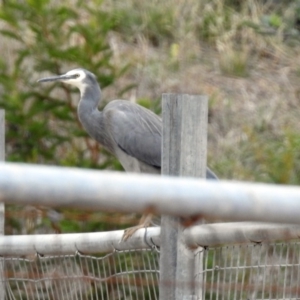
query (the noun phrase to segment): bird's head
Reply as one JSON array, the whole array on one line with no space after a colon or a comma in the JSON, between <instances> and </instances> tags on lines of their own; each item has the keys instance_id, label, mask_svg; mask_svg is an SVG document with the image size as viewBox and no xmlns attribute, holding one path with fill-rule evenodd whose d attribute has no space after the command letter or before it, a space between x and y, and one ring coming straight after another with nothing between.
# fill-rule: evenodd
<instances>
[{"instance_id":1,"label":"bird's head","mask_svg":"<svg viewBox=\"0 0 300 300\"><path fill-rule=\"evenodd\" d=\"M62 75L55 76L43 78L38 80L38 82L49 82L58 81L75 86L81 90L79 91L84 91L87 86L91 86L96 84L98 87L97 79L96 81L96 76L92 73L84 69L79 68L77 69L73 69Z\"/></svg>"}]
</instances>

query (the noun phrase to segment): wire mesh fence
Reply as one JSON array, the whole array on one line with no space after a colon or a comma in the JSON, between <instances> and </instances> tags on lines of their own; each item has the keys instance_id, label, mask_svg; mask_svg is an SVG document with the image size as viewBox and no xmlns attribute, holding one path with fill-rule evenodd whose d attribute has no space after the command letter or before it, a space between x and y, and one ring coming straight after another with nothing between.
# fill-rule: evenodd
<instances>
[{"instance_id":1,"label":"wire mesh fence","mask_svg":"<svg viewBox=\"0 0 300 300\"><path fill-rule=\"evenodd\" d=\"M151 299L158 299L158 263L159 255L157 251L151 250L140 250L138 251L115 251L112 253L104 255L85 255L78 253L71 255L43 256L37 255L31 258L25 258L21 257L17 258L3 258L5 266L6 299L62 299L66 300L70 299L142 299L146 300Z\"/></svg>"},{"instance_id":2,"label":"wire mesh fence","mask_svg":"<svg viewBox=\"0 0 300 300\"><path fill-rule=\"evenodd\" d=\"M214 248L204 251L204 271L196 276L204 276L203 298L211 300L214 299L300 299L300 293L299 283L300 273L300 242L288 242L290 243L259 244L237 245Z\"/></svg>"},{"instance_id":3,"label":"wire mesh fence","mask_svg":"<svg viewBox=\"0 0 300 300\"><path fill-rule=\"evenodd\" d=\"M78 252L71 255L61 255L45 256L36 254L31 257L2 257L5 268L6 299L111 299L115 300L128 299L139 299L150 300L159 298L159 251L156 247L152 249L120 251L116 250L108 254L101 254L85 255ZM196 285L196 289L201 289L202 299L208 300L227 299L300 299L300 242L289 242L287 243L269 243L236 245L207 248L199 248L195 253L195 262L203 265L203 270L195 274L196 282L202 282L201 286Z\"/></svg>"}]
</instances>

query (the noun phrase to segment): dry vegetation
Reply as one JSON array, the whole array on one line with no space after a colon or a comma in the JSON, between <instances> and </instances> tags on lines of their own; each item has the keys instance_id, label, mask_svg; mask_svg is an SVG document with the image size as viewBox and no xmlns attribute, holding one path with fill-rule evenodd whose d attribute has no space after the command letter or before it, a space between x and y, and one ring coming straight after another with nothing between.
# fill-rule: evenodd
<instances>
[{"instance_id":1,"label":"dry vegetation","mask_svg":"<svg viewBox=\"0 0 300 300\"><path fill-rule=\"evenodd\" d=\"M209 155L209 163L222 178L287 183L299 183L299 167L300 151L299 67L300 55L299 40L293 37L292 24L295 16L297 1L286 6L271 5L271 1L240 1L241 6L236 10L231 6L225 5L225 0L202 1L188 0L148 1L129 0L114 2L114 7L107 5L107 10L127 12L131 19L119 31L111 33L110 42L113 47L115 63L126 60L131 61L133 67L127 77L123 78L118 84L122 85L122 81L134 81L138 85L125 96L133 101L141 98L158 99L163 92L174 92L198 94L207 94L210 98ZM154 15L159 12L166 12L166 24L155 23ZM106 97L114 97L114 87L105 90ZM138 26L132 26L133 18L140 18Z\"/></svg>"},{"instance_id":2,"label":"dry vegetation","mask_svg":"<svg viewBox=\"0 0 300 300\"><path fill-rule=\"evenodd\" d=\"M105 100L115 99L125 87L135 83L135 88L129 90L121 97L147 105L158 112L161 94L167 92L205 94L209 96L209 164L221 178L298 184L300 168L299 99L300 91L298 87L300 54L300 40L296 22L300 8L300 0L295 0L288 3L271 0L266 1L208 0L166 0L162 1L132 0L94 0L90 2L107 15L114 16L115 24L107 35L110 47L113 51L112 63L117 70L129 63L130 70L104 89ZM24 42L28 49L36 48L24 63L28 70L35 58L44 59L42 51L35 47L34 32L25 25L29 22L24 20L23 34ZM88 24L97 32L97 22L108 22L97 16L91 21L88 10L82 10L77 4L81 1L69 0L64 4L80 13L80 22ZM13 65L16 60L12 51L16 46L2 37L0 41L3 59ZM88 43L82 35L73 33L65 43L74 47ZM77 154L68 146L59 146L57 153L70 153L65 159L66 163L76 161ZM74 62L66 61L63 69L74 67ZM74 25L77 19L67 20L64 26ZM90 153L98 153L99 148L91 146ZM67 90L61 90L56 94L63 98ZM34 77L31 86L38 91ZM48 5L55 7L55 0L51 0ZM54 118L56 126L64 127ZM18 87L27 86L20 80ZM94 161L97 162L99 156L95 155ZM106 73L103 68L96 71ZM17 74L21 78L29 75ZM83 55L80 60L89 59ZM73 109L76 104L70 102ZM74 141L73 148L77 148Z\"/></svg>"}]
</instances>

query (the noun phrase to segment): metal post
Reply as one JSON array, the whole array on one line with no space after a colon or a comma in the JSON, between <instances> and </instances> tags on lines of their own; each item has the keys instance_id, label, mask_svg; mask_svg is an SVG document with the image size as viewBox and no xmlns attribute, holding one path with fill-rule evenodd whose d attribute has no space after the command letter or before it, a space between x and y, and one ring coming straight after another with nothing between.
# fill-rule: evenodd
<instances>
[{"instance_id":1,"label":"metal post","mask_svg":"<svg viewBox=\"0 0 300 300\"><path fill-rule=\"evenodd\" d=\"M206 163L207 133L207 97L187 95L164 94L162 100L163 123L162 164L162 175L167 175L197 177L205 177ZM162 216L161 237L160 276L160 299L166 300L183 299L196 299L196 294L201 296L201 290L195 294L194 277L195 273L194 256L194 252L186 247L184 241L183 232L184 228L181 224L179 218L167 216ZM199 273L199 266L196 268Z\"/></svg>"},{"instance_id":2,"label":"metal post","mask_svg":"<svg viewBox=\"0 0 300 300\"><path fill-rule=\"evenodd\" d=\"M4 161L5 159L5 111L0 109L0 161ZM4 300L5 298L5 279L4 266L4 262L5 261L0 258L0 300ZM5 208L4 203L0 203L0 235L4 235L5 223Z\"/></svg>"}]
</instances>

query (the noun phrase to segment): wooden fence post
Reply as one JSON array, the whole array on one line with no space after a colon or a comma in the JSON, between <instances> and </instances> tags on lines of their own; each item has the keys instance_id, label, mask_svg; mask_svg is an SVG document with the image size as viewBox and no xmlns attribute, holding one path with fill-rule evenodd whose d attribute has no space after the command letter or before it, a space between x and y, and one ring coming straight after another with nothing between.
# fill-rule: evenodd
<instances>
[{"instance_id":1,"label":"wooden fence post","mask_svg":"<svg viewBox=\"0 0 300 300\"><path fill-rule=\"evenodd\" d=\"M5 111L0 109L0 161L4 161L5 159ZM4 300L5 298L5 277L4 266L4 262L5 261L0 258L0 300ZM4 232L5 226L5 207L4 203L0 203L0 235L4 235L6 233Z\"/></svg>"},{"instance_id":2,"label":"wooden fence post","mask_svg":"<svg viewBox=\"0 0 300 300\"><path fill-rule=\"evenodd\" d=\"M195 177L205 177L206 167L207 141L207 128L208 102L207 97L203 96L168 94L163 94L162 101L163 123L162 162L162 175L184 176ZM199 273L199 265L195 268L194 252L187 248L183 240L183 228L178 217L163 216L161 226L161 244L160 267L160 289L159 291L161 300L188 299L200 299L201 291L195 291L194 281L196 269Z\"/></svg>"}]
</instances>

